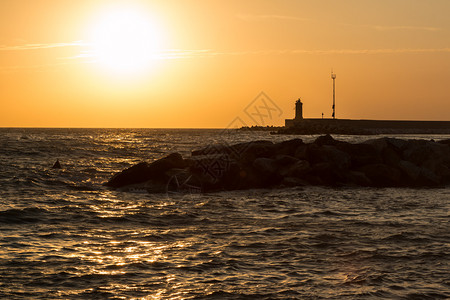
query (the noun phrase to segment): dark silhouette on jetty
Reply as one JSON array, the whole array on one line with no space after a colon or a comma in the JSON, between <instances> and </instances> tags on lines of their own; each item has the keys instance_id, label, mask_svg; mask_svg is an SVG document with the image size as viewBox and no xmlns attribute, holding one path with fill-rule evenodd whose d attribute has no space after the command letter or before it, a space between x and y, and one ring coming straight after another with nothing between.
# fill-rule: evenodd
<instances>
[{"instance_id":1,"label":"dark silhouette on jetty","mask_svg":"<svg viewBox=\"0 0 450 300\"><path fill-rule=\"evenodd\" d=\"M173 153L152 163L142 162L114 175L105 185L123 190L144 189L150 192L166 192L172 189L185 190L195 189L203 192L242 189L316 185L331 186L405 187L438 187L450 184L450 140L437 141L417 140L408 140L389 138L378 138L355 144L337 140L328 135L318 137L313 143L304 143L300 138L278 143L267 141L256 141L231 145L212 145L192 152L190 157L184 158L178 153Z\"/></svg>"},{"instance_id":2,"label":"dark silhouette on jetty","mask_svg":"<svg viewBox=\"0 0 450 300\"><path fill-rule=\"evenodd\" d=\"M359 135L382 134L450 134L450 121L413 121L391 120L361 120L353 119L319 118L303 118L303 103L298 98L295 108L295 119L285 119L285 127L278 130L277 133L282 134L352 134Z\"/></svg>"}]
</instances>

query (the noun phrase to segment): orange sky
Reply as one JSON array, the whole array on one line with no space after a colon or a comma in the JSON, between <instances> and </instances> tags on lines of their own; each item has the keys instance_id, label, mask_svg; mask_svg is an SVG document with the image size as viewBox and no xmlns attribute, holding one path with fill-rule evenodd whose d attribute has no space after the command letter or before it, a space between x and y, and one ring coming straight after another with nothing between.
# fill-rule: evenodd
<instances>
[{"instance_id":1,"label":"orange sky","mask_svg":"<svg viewBox=\"0 0 450 300\"><path fill-rule=\"evenodd\" d=\"M336 118L450 120L450 1L446 0L332 0L307 0L179 1L1 0L0 8L0 127L162 127L211 128L226 127L237 118L247 125L283 125L285 118L293 118L295 100L300 96L304 104L304 117L331 117L332 88L331 69L336 73ZM262 124L245 113L262 90L268 95L278 110Z\"/></svg>"}]
</instances>

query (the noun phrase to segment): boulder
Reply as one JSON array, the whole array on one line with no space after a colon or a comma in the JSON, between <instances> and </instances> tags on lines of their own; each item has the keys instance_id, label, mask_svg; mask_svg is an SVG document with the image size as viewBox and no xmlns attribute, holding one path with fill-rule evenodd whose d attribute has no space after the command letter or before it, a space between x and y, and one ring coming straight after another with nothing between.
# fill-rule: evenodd
<instances>
[{"instance_id":1,"label":"boulder","mask_svg":"<svg viewBox=\"0 0 450 300\"><path fill-rule=\"evenodd\" d=\"M305 145L302 139L294 139L292 140L284 141L275 145L274 149L276 154L279 155L284 155L295 156L296 152L298 148Z\"/></svg>"},{"instance_id":2,"label":"boulder","mask_svg":"<svg viewBox=\"0 0 450 300\"><path fill-rule=\"evenodd\" d=\"M182 157L179 153L173 153L165 157L157 160L150 164L142 162L116 174L104 185L117 188L132 184L136 184L145 182L151 180L162 182L166 182L170 177L165 173L173 168L181 169L186 167L186 163Z\"/></svg>"},{"instance_id":3,"label":"boulder","mask_svg":"<svg viewBox=\"0 0 450 300\"><path fill-rule=\"evenodd\" d=\"M254 170L255 170L261 186L272 186L278 184L282 178L278 172L279 166L274 159L266 158L258 158L254 160L253 165Z\"/></svg>"},{"instance_id":4,"label":"boulder","mask_svg":"<svg viewBox=\"0 0 450 300\"><path fill-rule=\"evenodd\" d=\"M245 143L239 144L232 147L236 156L236 159L245 163L252 164L255 159L260 157L269 158L276 154L276 152L274 148L274 144L270 141L254 141L256 142Z\"/></svg>"},{"instance_id":5,"label":"boulder","mask_svg":"<svg viewBox=\"0 0 450 300\"><path fill-rule=\"evenodd\" d=\"M311 144L308 150L308 155L310 163L314 164L319 163L325 163L323 162L330 163L334 168L343 169L348 169L351 165L351 159L350 155L340 150L334 146L328 145L323 145L319 146L316 144Z\"/></svg>"},{"instance_id":6,"label":"boulder","mask_svg":"<svg viewBox=\"0 0 450 300\"><path fill-rule=\"evenodd\" d=\"M196 176L190 172L186 169L178 169L173 171L169 180L164 187L164 191L170 194L181 194L185 195L190 194L196 194L200 193L204 191L201 180Z\"/></svg>"},{"instance_id":7,"label":"boulder","mask_svg":"<svg viewBox=\"0 0 450 300\"><path fill-rule=\"evenodd\" d=\"M240 143L232 145L226 144L228 143L210 145L201 149L195 150L191 152L191 156L208 155L226 154L234 158L238 158L243 155L248 154L253 154L253 156L260 157L264 156L265 157L269 156L273 154L273 146L274 144L270 141L266 141L263 140L259 141L255 141Z\"/></svg>"},{"instance_id":8,"label":"boulder","mask_svg":"<svg viewBox=\"0 0 450 300\"><path fill-rule=\"evenodd\" d=\"M261 172L261 173L271 175L276 173L279 167L277 163L274 159L266 158L258 158L254 160L253 165L256 171Z\"/></svg>"},{"instance_id":9,"label":"boulder","mask_svg":"<svg viewBox=\"0 0 450 300\"><path fill-rule=\"evenodd\" d=\"M445 165L439 165L437 169L437 173L441 178L441 183L444 184L450 184L450 167L449 167Z\"/></svg>"},{"instance_id":10,"label":"boulder","mask_svg":"<svg viewBox=\"0 0 450 300\"><path fill-rule=\"evenodd\" d=\"M319 136L314 142L314 144L321 145L329 145L334 146L341 143L346 143L344 142L335 140L330 134L325 134L327 135Z\"/></svg>"},{"instance_id":11,"label":"boulder","mask_svg":"<svg viewBox=\"0 0 450 300\"><path fill-rule=\"evenodd\" d=\"M447 145L450 146L450 139L446 139L438 141L439 144Z\"/></svg>"},{"instance_id":12,"label":"boulder","mask_svg":"<svg viewBox=\"0 0 450 300\"><path fill-rule=\"evenodd\" d=\"M351 171L346 174L347 178L347 182L349 185L364 186L372 186L373 184L371 180L365 175L365 173L357 171Z\"/></svg>"},{"instance_id":13,"label":"boulder","mask_svg":"<svg viewBox=\"0 0 450 300\"><path fill-rule=\"evenodd\" d=\"M310 172L304 177L307 179L309 178L308 175L311 175L321 180L319 181L326 185L335 186L343 185L347 183L347 171L340 169L336 168L332 163L328 162L321 162L312 166Z\"/></svg>"},{"instance_id":14,"label":"boulder","mask_svg":"<svg viewBox=\"0 0 450 300\"><path fill-rule=\"evenodd\" d=\"M408 146L403 152L403 157L404 159L413 163L419 165L429 160L433 160L438 161L441 163L448 159L448 146L437 143L428 142L426 143L414 143Z\"/></svg>"},{"instance_id":15,"label":"boulder","mask_svg":"<svg viewBox=\"0 0 450 300\"><path fill-rule=\"evenodd\" d=\"M145 161L140 163L122 171L114 175L105 185L110 187L119 188L127 185L141 183L146 181L150 179L148 172L149 165Z\"/></svg>"},{"instance_id":16,"label":"boulder","mask_svg":"<svg viewBox=\"0 0 450 300\"><path fill-rule=\"evenodd\" d=\"M276 155L274 158L276 162L279 166L290 166L294 164L300 160L298 158L289 155L285 155L283 154L281 155Z\"/></svg>"},{"instance_id":17,"label":"boulder","mask_svg":"<svg viewBox=\"0 0 450 300\"><path fill-rule=\"evenodd\" d=\"M213 145L209 145L204 148L192 151L191 154L192 157L196 156L205 155L213 155L224 154L228 154L232 151L229 145L221 144L211 144Z\"/></svg>"},{"instance_id":18,"label":"boulder","mask_svg":"<svg viewBox=\"0 0 450 300\"><path fill-rule=\"evenodd\" d=\"M376 139L371 139L364 142L362 143L364 144L372 146L377 152L377 153L381 153L383 150L389 146L388 138L380 138Z\"/></svg>"},{"instance_id":19,"label":"boulder","mask_svg":"<svg viewBox=\"0 0 450 300\"><path fill-rule=\"evenodd\" d=\"M389 145L397 151L401 151L405 149L406 146L407 148L408 142L407 140L406 140L395 138L385 138Z\"/></svg>"},{"instance_id":20,"label":"boulder","mask_svg":"<svg viewBox=\"0 0 450 300\"><path fill-rule=\"evenodd\" d=\"M389 147L384 148L381 152L381 156L383 163L393 167L397 167L399 163L402 159L402 157L395 148L390 145L387 146Z\"/></svg>"},{"instance_id":21,"label":"boulder","mask_svg":"<svg viewBox=\"0 0 450 300\"><path fill-rule=\"evenodd\" d=\"M213 181L217 181L228 169L232 160L229 155L225 154L212 154L208 155L197 155L185 160L188 164L189 169L192 173L204 176L211 177Z\"/></svg>"},{"instance_id":22,"label":"boulder","mask_svg":"<svg viewBox=\"0 0 450 300\"><path fill-rule=\"evenodd\" d=\"M438 186L442 184L441 176L435 173L434 173L428 169L422 167L419 179L419 185L422 186Z\"/></svg>"},{"instance_id":23,"label":"boulder","mask_svg":"<svg viewBox=\"0 0 450 300\"><path fill-rule=\"evenodd\" d=\"M382 158L380 154L375 147L369 144L361 143L357 144L345 143L346 144L341 144L337 146L338 149L350 155L351 159L351 168L358 168L365 165L375 163L382 163Z\"/></svg>"},{"instance_id":24,"label":"boulder","mask_svg":"<svg viewBox=\"0 0 450 300\"><path fill-rule=\"evenodd\" d=\"M297 148L294 155L297 158L301 160L307 160L308 158L308 145L305 144L298 147Z\"/></svg>"},{"instance_id":25,"label":"boulder","mask_svg":"<svg viewBox=\"0 0 450 300\"><path fill-rule=\"evenodd\" d=\"M406 179L409 184L413 184L413 183L417 182L421 172L421 168L411 162L403 160L401 160L398 164L400 170L406 175Z\"/></svg>"},{"instance_id":26,"label":"boulder","mask_svg":"<svg viewBox=\"0 0 450 300\"><path fill-rule=\"evenodd\" d=\"M376 152L380 157L382 161L373 161L373 163L383 163L393 167L396 167L399 162L402 158L402 151L406 146L407 142L397 139L389 138L385 137L385 138L374 139L366 141L362 144L366 145L370 145Z\"/></svg>"},{"instance_id":27,"label":"boulder","mask_svg":"<svg viewBox=\"0 0 450 300\"><path fill-rule=\"evenodd\" d=\"M402 186L402 178L401 173L399 170L392 167L384 164L377 163L375 164L371 164L363 166L360 171L364 173L368 179L372 182L372 185L379 187L385 187Z\"/></svg>"},{"instance_id":28,"label":"boulder","mask_svg":"<svg viewBox=\"0 0 450 300\"><path fill-rule=\"evenodd\" d=\"M311 169L310 163L308 161L304 160L299 160L293 164L284 166L279 171L281 176L286 177L294 177L301 178L308 173Z\"/></svg>"}]
</instances>

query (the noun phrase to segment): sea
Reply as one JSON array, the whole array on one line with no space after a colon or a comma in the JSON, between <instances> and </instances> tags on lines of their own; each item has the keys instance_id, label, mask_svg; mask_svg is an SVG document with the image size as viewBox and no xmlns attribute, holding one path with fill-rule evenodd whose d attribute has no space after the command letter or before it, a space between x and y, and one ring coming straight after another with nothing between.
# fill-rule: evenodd
<instances>
[{"instance_id":1,"label":"sea","mask_svg":"<svg viewBox=\"0 0 450 300\"><path fill-rule=\"evenodd\" d=\"M150 162L177 151L187 158L193 150L209 144L233 143L256 140L280 141L300 137L307 143L318 137L273 135L266 131L203 129L78 129L0 128L0 299L450 299L450 188L413 188L303 187L230 191L204 193L200 191L149 193L141 190L117 191L103 185L113 174L142 161ZM409 135L395 137L437 140L450 137L442 135ZM335 139L358 142L378 136L336 136ZM51 168L57 159L62 169Z\"/></svg>"}]
</instances>

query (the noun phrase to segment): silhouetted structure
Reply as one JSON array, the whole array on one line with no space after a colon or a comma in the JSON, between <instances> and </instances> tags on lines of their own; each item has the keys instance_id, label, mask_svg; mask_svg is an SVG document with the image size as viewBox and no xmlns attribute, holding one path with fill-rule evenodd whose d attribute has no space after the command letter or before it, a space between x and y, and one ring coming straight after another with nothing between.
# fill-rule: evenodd
<instances>
[{"instance_id":1,"label":"silhouetted structure","mask_svg":"<svg viewBox=\"0 0 450 300\"><path fill-rule=\"evenodd\" d=\"M295 106L295 120L302 120L303 118L303 103L302 103L300 98L296 101Z\"/></svg>"},{"instance_id":2,"label":"silhouetted structure","mask_svg":"<svg viewBox=\"0 0 450 300\"><path fill-rule=\"evenodd\" d=\"M295 102L295 115L294 119L285 119L285 128L279 130L278 133L295 134L321 134L326 133L349 134L379 134L383 133L400 134L426 134L430 133L439 134L446 134L450 133L450 121L421 121L399 120L372 120L336 119L336 105L335 84L336 74L331 70L331 79L333 80L332 109L332 118L325 118L322 112L322 118L303 118L303 104L300 98Z\"/></svg>"},{"instance_id":3,"label":"silhouetted structure","mask_svg":"<svg viewBox=\"0 0 450 300\"><path fill-rule=\"evenodd\" d=\"M335 111L335 84L336 74L333 73L333 70L331 73L331 77L333 81L333 101L332 110L333 110L332 114L332 118L335 119L336 116Z\"/></svg>"},{"instance_id":4,"label":"silhouetted structure","mask_svg":"<svg viewBox=\"0 0 450 300\"><path fill-rule=\"evenodd\" d=\"M450 133L450 121L421 121L399 120L377 120L324 118L322 112L322 118L303 118L303 104L299 98L295 103L295 119L285 119L285 128L278 131L278 133L313 134L333 133L348 134L369 134L392 133L403 133L418 134L431 133L440 134Z\"/></svg>"}]
</instances>

